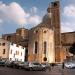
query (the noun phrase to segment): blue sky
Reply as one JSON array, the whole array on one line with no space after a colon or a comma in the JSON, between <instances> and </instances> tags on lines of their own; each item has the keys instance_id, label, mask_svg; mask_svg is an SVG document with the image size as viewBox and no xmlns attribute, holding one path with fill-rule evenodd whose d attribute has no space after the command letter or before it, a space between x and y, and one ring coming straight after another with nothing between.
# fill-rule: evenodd
<instances>
[{"instance_id":1,"label":"blue sky","mask_svg":"<svg viewBox=\"0 0 75 75\"><path fill-rule=\"evenodd\" d=\"M46 11L48 6L50 2L55 1L53 0L0 0L0 35L9 33L13 33L15 32L17 28L24 27L29 29L30 28L39 24L42 20L43 16L47 13ZM61 32L70 32L75 31L75 0L60 0L60 10L61 8L60 13L60 14L61 20L60 18L61 24Z\"/></svg>"}]
</instances>

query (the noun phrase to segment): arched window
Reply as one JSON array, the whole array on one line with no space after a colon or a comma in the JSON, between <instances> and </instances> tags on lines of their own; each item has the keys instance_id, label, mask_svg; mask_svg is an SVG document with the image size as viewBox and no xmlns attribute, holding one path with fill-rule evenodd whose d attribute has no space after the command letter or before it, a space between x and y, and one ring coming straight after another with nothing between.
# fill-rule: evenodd
<instances>
[{"instance_id":1,"label":"arched window","mask_svg":"<svg viewBox=\"0 0 75 75\"><path fill-rule=\"evenodd\" d=\"M38 33L38 30L36 30L36 33Z\"/></svg>"},{"instance_id":2,"label":"arched window","mask_svg":"<svg viewBox=\"0 0 75 75\"><path fill-rule=\"evenodd\" d=\"M44 41L44 54L46 54L46 51L47 43L48 42Z\"/></svg>"},{"instance_id":3,"label":"arched window","mask_svg":"<svg viewBox=\"0 0 75 75\"><path fill-rule=\"evenodd\" d=\"M3 49L3 54L5 54L5 49Z\"/></svg>"},{"instance_id":4,"label":"arched window","mask_svg":"<svg viewBox=\"0 0 75 75\"><path fill-rule=\"evenodd\" d=\"M38 44L37 40L36 42L35 40L35 54L37 54Z\"/></svg>"},{"instance_id":5,"label":"arched window","mask_svg":"<svg viewBox=\"0 0 75 75\"><path fill-rule=\"evenodd\" d=\"M21 51L21 55L22 57L22 53Z\"/></svg>"},{"instance_id":6,"label":"arched window","mask_svg":"<svg viewBox=\"0 0 75 75\"><path fill-rule=\"evenodd\" d=\"M2 43L3 46L5 46L5 43Z\"/></svg>"},{"instance_id":7,"label":"arched window","mask_svg":"<svg viewBox=\"0 0 75 75\"><path fill-rule=\"evenodd\" d=\"M11 41L11 36L9 34L7 37L8 42L10 39Z\"/></svg>"},{"instance_id":8,"label":"arched window","mask_svg":"<svg viewBox=\"0 0 75 75\"><path fill-rule=\"evenodd\" d=\"M10 54L12 54L12 50L11 49Z\"/></svg>"}]
</instances>

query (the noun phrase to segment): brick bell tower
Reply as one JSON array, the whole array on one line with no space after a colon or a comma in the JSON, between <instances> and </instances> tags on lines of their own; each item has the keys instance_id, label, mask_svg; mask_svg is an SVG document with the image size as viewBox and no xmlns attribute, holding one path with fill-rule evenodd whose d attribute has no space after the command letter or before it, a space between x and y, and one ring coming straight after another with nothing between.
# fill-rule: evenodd
<instances>
[{"instance_id":1,"label":"brick bell tower","mask_svg":"<svg viewBox=\"0 0 75 75\"><path fill-rule=\"evenodd\" d=\"M61 39L60 26L60 2L58 1L53 1L55 2L51 2L51 11L52 15L51 20L54 32L54 36L55 50L55 62L58 62L56 63L61 62L61 57L60 53L61 49Z\"/></svg>"}]
</instances>

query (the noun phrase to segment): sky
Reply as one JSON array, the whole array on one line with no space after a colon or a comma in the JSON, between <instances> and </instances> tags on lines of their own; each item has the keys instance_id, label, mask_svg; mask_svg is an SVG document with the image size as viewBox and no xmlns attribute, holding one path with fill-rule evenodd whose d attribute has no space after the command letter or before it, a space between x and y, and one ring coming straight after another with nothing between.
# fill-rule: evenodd
<instances>
[{"instance_id":1,"label":"sky","mask_svg":"<svg viewBox=\"0 0 75 75\"><path fill-rule=\"evenodd\" d=\"M17 27L18 28L25 27L27 29L29 29L33 27L38 25L42 20L43 16L47 13L47 9L50 2L55 1L53 0L0 0L0 36L3 34L7 34L16 32ZM60 20L61 30L62 34L64 32L70 32L75 31L75 0L59 0L60 2Z\"/></svg>"}]
</instances>

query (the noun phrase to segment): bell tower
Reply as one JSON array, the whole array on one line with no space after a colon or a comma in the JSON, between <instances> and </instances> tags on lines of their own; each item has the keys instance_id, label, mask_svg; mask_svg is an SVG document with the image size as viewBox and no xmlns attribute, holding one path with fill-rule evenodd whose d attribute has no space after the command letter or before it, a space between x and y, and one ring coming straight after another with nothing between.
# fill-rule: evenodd
<instances>
[{"instance_id":1,"label":"bell tower","mask_svg":"<svg viewBox=\"0 0 75 75\"><path fill-rule=\"evenodd\" d=\"M52 14L51 20L54 32L54 36L55 50L55 62L60 62L61 60L60 52L61 48L61 39L60 26L60 5L59 1L53 1L55 2L51 2L51 16Z\"/></svg>"}]
</instances>

